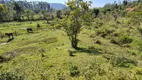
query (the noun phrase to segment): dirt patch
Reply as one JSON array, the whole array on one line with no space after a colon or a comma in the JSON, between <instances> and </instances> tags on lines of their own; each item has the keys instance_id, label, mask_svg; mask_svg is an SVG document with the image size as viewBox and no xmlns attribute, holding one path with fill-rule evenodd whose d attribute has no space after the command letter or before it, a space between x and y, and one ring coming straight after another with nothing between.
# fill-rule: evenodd
<instances>
[{"instance_id":1,"label":"dirt patch","mask_svg":"<svg viewBox=\"0 0 142 80\"><path fill-rule=\"evenodd\" d=\"M43 40L41 41L48 44L53 43L58 41L57 38L48 38Z\"/></svg>"},{"instance_id":2,"label":"dirt patch","mask_svg":"<svg viewBox=\"0 0 142 80\"><path fill-rule=\"evenodd\" d=\"M22 54L20 53L24 54L22 53L27 54L28 53L29 55L30 52L35 53L32 51L37 51L38 49L38 47L24 47L26 48L21 48L17 49L7 52L6 52L1 55L2 57L7 59L8 61L20 55Z\"/></svg>"},{"instance_id":3,"label":"dirt patch","mask_svg":"<svg viewBox=\"0 0 142 80\"><path fill-rule=\"evenodd\" d=\"M0 43L0 46L8 44L9 43Z\"/></svg>"},{"instance_id":4,"label":"dirt patch","mask_svg":"<svg viewBox=\"0 0 142 80\"><path fill-rule=\"evenodd\" d=\"M126 8L126 10L124 11L131 12L135 10L135 8L134 8Z\"/></svg>"}]
</instances>

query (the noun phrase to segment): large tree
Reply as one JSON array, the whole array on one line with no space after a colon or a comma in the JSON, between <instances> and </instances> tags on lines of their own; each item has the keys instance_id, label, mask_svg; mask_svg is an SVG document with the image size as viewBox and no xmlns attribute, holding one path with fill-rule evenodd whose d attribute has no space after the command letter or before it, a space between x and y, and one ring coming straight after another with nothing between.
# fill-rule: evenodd
<instances>
[{"instance_id":1,"label":"large tree","mask_svg":"<svg viewBox=\"0 0 142 80\"><path fill-rule=\"evenodd\" d=\"M6 12L6 8L4 4L0 4L0 22L3 21L4 15L3 17L5 10Z\"/></svg>"},{"instance_id":2,"label":"large tree","mask_svg":"<svg viewBox=\"0 0 142 80\"><path fill-rule=\"evenodd\" d=\"M78 40L79 42L78 37L78 35L83 27L83 26L87 26L85 25L89 26L91 24L92 20L91 10L90 12L89 10L89 6L91 6L91 2L85 2L82 0L68 0L67 5L70 11L70 14L67 16L63 18L61 23L71 42L72 47L76 49L78 46Z\"/></svg>"},{"instance_id":3,"label":"large tree","mask_svg":"<svg viewBox=\"0 0 142 80\"><path fill-rule=\"evenodd\" d=\"M27 20L33 20L34 18L35 12L31 10L25 10L25 15L27 18Z\"/></svg>"}]
</instances>

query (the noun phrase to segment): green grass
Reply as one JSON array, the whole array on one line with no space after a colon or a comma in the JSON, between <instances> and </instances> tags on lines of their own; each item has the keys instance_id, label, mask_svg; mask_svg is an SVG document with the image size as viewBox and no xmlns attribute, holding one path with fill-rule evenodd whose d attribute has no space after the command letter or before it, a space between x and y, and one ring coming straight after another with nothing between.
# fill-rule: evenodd
<instances>
[{"instance_id":1,"label":"green grass","mask_svg":"<svg viewBox=\"0 0 142 80\"><path fill-rule=\"evenodd\" d=\"M4 57L5 58L5 62L0 63L0 74L7 75L9 72L10 76L18 76L18 77L22 76L21 78L24 78L24 80L141 80L142 78L142 53L140 50L140 44L138 44L141 40L141 34L136 28L132 26L135 29L129 29L126 24L116 25L115 22L111 21L113 23L103 23L102 27L97 28L87 29L84 28L79 35L79 49L75 50L71 48L71 44L65 32L61 29L54 29L54 26L50 26L49 24L45 24L44 21L36 21L31 24L29 23L31 22L16 22L4 23L0 24L0 32L3 34L7 32L14 32L16 31L18 35L14 37L14 40L7 44L3 45L0 46L0 55ZM134 40L131 43L123 44L123 46L111 43L111 39L119 39L126 40L124 39L120 38L124 36L128 36ZM34 28L34 33L29 35L26 31L27 26L28 27ZM9 39L6 37L2 38L4 39L0 39L0 43L4 43ZM37 33L36 28L37 23L41 24L41 28ZM72 52L74 56L69 56L70 51ZM100 36L105 33L108 34L104 37ZM119 36L114 36L114 32L115 33L119 34ZM107 32L112 30L115 30L109 34ZM18 80L19 78L15 77L14 80ZM99 31L100 35L97 35L98 31ZM100 44L96 43L100 41ZM0 80L1 78L3 76L0 76ZM9 27L6 26L8 25ZM113 27L116 26L115 28ZM128 32L126 31L129 30Z\"/></svg>"}]
</instances>

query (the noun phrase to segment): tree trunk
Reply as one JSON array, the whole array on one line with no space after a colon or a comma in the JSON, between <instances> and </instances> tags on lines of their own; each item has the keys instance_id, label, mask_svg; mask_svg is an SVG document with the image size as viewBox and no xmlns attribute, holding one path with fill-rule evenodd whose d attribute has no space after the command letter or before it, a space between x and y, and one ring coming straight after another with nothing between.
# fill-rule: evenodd
<instances>
[{"instance_id":1,"label":"tree trunk","mask_svg":"<svg viewBox=\"0 0 142 80\"><path fill-rule=\"evenodd\" d=\"M72 43L72 47L76 49L77 47L77 43L73 42Z\"/></svg>"},{"instance_id":2,"label":"tree trunk","mask_svg":"<svg viewBox=\"0 0 142 80\"><path fill-rule=\"evenodd\" d=\"M73 48L77 49L78 47L78 39L76 37L72 39L71 44Z\"/></svg>"},{"instance_id":3,"label":"tree trunk","mask_svg":"<svg viewBox=\"0 0 142 80\"><path fill-rule=\"evenodd\" d=\"M28 21L30 21L30 17L28 15Z\"/></svg>"}]
</instances>

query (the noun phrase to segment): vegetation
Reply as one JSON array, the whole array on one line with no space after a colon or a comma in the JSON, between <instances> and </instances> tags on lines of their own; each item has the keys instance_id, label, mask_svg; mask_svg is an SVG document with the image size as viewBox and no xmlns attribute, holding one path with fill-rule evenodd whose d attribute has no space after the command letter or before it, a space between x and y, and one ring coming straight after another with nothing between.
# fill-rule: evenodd
<instances>
[{"instance_id":1,"label":"vegetation","mask_svg":"<svg viewBox=\"0 0 142 80\"><path fill-rule=\"evenodd\" d=\"M124 0L122 4L115 2L111 4L110 3L101 8L90 8L92 2L86 2L82 0L70 0L66 3L68 8L61 10L57 10L51 9L47 2L36 2L16 1L12 0L6 3L2 1L0 5L0 80L141 80L142 78L142 23L142 13L142 4L141 0L134 1Z\"/></svg>"},{"instance_id":2,"label":"vegetation","mask_svg":"<svg viewBox=\"0 0 142 80\"><path fill-rule=\"evenodd\" d=\"M70 10L70 14L66 17L64 19L62 22L63 22L62 25L64 27L65 31L71 42L71 44L73 48L77 48L78 44L78 41L80 40L77 39L78 35L80 32L82 27L88 24L89 26L91 23L91 19L92 19L90 15L91 15L89 11L88 12L90 4L90 3L79 1L78 2L74 1L69 1L67 4Z\"/></svg>"}]
</instances>

